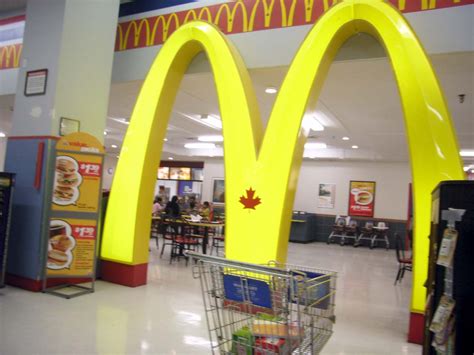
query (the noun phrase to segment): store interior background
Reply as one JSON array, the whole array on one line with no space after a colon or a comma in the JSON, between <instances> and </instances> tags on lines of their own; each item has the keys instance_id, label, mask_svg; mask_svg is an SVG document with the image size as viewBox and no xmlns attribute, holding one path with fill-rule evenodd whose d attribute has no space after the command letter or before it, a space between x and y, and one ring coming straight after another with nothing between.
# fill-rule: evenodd
<instances>
[{"instance_id":1,"label":"store interior background","mask_svg":"<svg viewBox=\"0 0 474 355\"><path fill-rule=\"evenodd\" d=\"M403 117L396 84L387 57L380 58L343 60L334 63L327 78L316 110L307 112L324 126L324 131L312 131L308 143L326 143L327 149L306 149L294 205L295 210L328 215L346 214L350 180L368 180L377 182L375 210L375 218L382 219L405 220L407 216L408 193L411 176ZM220 115L212 75L207 71L193 74L193 68L205 70L207 59L201 58L184 79L175 104L163 150L162 161L204 161L204 179L202 187L202 201L212 201L212 178L224 178L224 165L222 157L222 143L216 143L217 149L193 150L184 148L184 144L197 141L198 136L223 134L220 130L198 123L200 115ZM448 102L456 129L461 149L474 149L473 90L473 79L472 65L474 57L473 52L435 55L431 57ZM104 189L110 189L124 135L128 126L125 121L130 117L142 81L112 83L105 141L107 152L104 170ZM251 75L260 107L262 118L266 124L276 95L264 93L267 87L279 87L288 67L251 69ZM319 183L336 183L336 201L334 209L320 209L316 205ZM8 135L11 119L14 95L0 96L1 130ZM465 157L465 164L469 176L473 177L474 159ZM0 138L0 166L2 166L5 153L6 138ZM356 43L346 43L342 55L363 45ZM463 103L458 96L465 94ZM351 139L344 142L343 137Z\"/></svg>"},{"instance_id":2,"label":"store interior background","mask_svg":"<svg viewBox=\"0 0 474 355\"><path fill-rule=\"evenodd\" d=\"M327 149L306 150L293 209L323 215L347 214L350 180L367 180L377 182L374 218L402 223L407 219L408 193L411 176L403 117L397 88L389 61L378 42L367 36L358 36L345 44L332 66L322 90L316 111L308 112L309 116L315 116L324 127L324 131L311 132L310 142L326 143ZM414 26L429 54L448 103L461 149L474 151L474 50L472 21L474 10L473 5L405 15ZM396 265L395 253L335 246L327 255L313 253L314 249L297 246L289 251L291 260L301 260L336 269L338 260L347 259L345 280L341 279L341 297L338 310L342 326L336 333L338 341L364 341L366 335L362 328L358 334L348 337L343 328L352 322L352 312L366 310L359 302L349 303L355 288L357 297L366 292L350 285L352 276L368 278L366 271L376 270L370 285L383 286L384 297L371 312L384 310L385 325L392 325L397 316L401 325L399 339L405 340L410 288L410 274L396 290L391 287L396 274L389 268ZM205 57L199 56L193 63L180 88L169 126L161 160L165 161L204 161L202 201L212 201L212 178L225 178L222 149L206 150L187 150L183 144L197 142L197 136L222 134L221 132L196 122L202 114L220 116L213 80ZM276 95L264 93L267 87L279 88L292 57L311 25L289 28L230 35L249 66L263 121L267 122ZM107 153L104 169L104 189L110 189L127 125L143 79L160 45L115 53L106 132L103 137ZM140 322L159 299L174 300L177 309L195 311L201 308L200 299L179 299L175 294L187 291L184 280L191 282L190 269L181 264L169 266L158 258L156 250L152 249L150 260L149 285L138 293L146 305L143 310L129 304L134 313L130 326L137 333L145 333ZM0 171L3 167L7 138L10 131L18 69L0 70L0 130L7 137L0 137ZM101 304L123 307L122 298L135 299L136 295L112 285L115 295L111 301L106 284L95 296ZM317 208L318 183L336 183L335 209ZM474 157L464 157L464 163L469 178L474 179ZM157 318L163 314L171 320L170 309L156 309L152 312ZM90 310L97 305L85 297L77 300ZM58 308L49 300L43 315ZM387 338L380 337L378 346L383 350ZM396 309L394 298L404 301ZM61 305L62 315L72 311ZM167 328L153 334L166 334ZM380 323L374 322L371 326L381 328ZM358 314L359 319L364 319L367 314ZM199 336L207 337L199 328ZM19 294L21 303L26 296ZM376 284L383 275L383 282ZM459 95L465 95L462 103Z\"/></svg>"}]
</instances>

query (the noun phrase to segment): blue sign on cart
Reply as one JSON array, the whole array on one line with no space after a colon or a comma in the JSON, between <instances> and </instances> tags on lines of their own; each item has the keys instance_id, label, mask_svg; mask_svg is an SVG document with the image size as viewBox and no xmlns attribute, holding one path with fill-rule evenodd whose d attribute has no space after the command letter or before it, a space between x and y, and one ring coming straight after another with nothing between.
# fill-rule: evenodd
<instances>
[{"instance_id":1,"label":"blue sign on cart","mask_svg":"<svg viewBox=\"0 0 474 355\"><path fill-rule=\"evenodd\" d=\"M328 309L330 305L330 297L328 296L330 292L330 276L325 274L320 273L308 272L304 272L299 271L305 276L300 279L302 280L295 279L295 290L298 290L302 288L306 291L303 295L300 295L300 297L306 297L306 304L310 304L318 300L324 299L314 305L315 308L324 309Z\"/></svg>"},{"instance_id":2,"label":"blue sign on cart","mask_svg":"<svg viewBox=\"0 0 474 355\"><path fill-rule=\"evenodd\" d=\"M231 275L224 275L223 279L225 295L226 299L239 302L248 302L253 305L268 308L272 308L271 294L270 285L266 282L249 278Z\"/></svg>"}]
</instances>

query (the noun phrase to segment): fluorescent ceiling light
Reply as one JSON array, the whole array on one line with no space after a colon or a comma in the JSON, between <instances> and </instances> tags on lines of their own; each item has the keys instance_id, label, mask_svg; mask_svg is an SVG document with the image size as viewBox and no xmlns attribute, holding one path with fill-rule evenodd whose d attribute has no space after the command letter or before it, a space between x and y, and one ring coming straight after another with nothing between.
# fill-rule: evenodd
<instances>
[{"instance_id":1,"label":"fluorescent ceiling light","mask_svg":"<svg viewBox=\"0 0 474 355\"><path fill-rule=\"evenodd\" d=\"M107 135L108 133L105 129L103 133L105 135Z\"/></svg>"},{"instance_id":2,"label":"fluorescent ceiling light","mask_svg":"<svg viewBox=\"0 0 474 355\"><path fill-rule=\"evenodd\" d=\"M460 153L461 156L464 157L474 157L474 150L461 150Z\"/></svg>"},{"instance_id":3,"label":"fluorescent ceiling light","mask_svg":"<svg viewBox=\"0 0 474 355\"><path fill-rule=\"evenodd\" d=\"M172 157L168 157L168 160L174 160L174 158Z\"/></svg>"},{"instance_id":4,"label":"fluorescent ceiling light","mask_svg":"<svg viewBox=\"0 0 474 355\"><path fill-rule=\"evenodd\" d=\"M167 142L169 140L166 138L164 138L164 141Z\"/></svg>"},{"instance_id":5,"label":"fluorescent ceiling light","mask_svg":"<svg viewBox=\"0 0 474 355\"><path fill-rule=\"evenodd\" d=\"M278 90L274 87L268 87L265 89L265 93L269 94L273 94L277 93Z\"/></svg>"},{"instance_id":6,"label":"fluorescent ceiling light","mask_svg":"<svg viewBox=\"0 0 474 355\"><path fill-rule=\"evenodd\" d=\"M185 148L190 149L212 149L216 148L216 147L214 143L188 143L184 145Z\"/></svg>"},{"instance_id":7,"label":"fluorescent ceiling light","mask_svg":"<svg viewBox=\"0 0 474 355\"><path fill-rule=\"evenodd\" d=\"M346 141L350 140L350 138L346 136L341 138L343 139L342 140Z\"/></svg>"},{"instance_id":8,"label":"fluorescent ceiling light","mask_svg":"<svg viewBox=\"0 0 474 355\"><path fill-rule=\"evenodd\" d=\"M4 132L0 132L0 138L2 138L6 137L6 134Z\"/></svg>"},{"instance_id":9,"label":"fluorescent ceiling light","mask_svg":"<svg viewBox=\"0 0 474 355\"><path fill-rule=\"evenodd\" d=\"M353 149L358 149L359 147L357 145L353 145L352 148Z\"/></svg>"},{"instance_id":10,"label":"fluorescent ceiling light","mask_svg":"<svg viewBox=\"0 0 474 355\"><path fill-rule=\"evenodd\" d=\"M199 141L204 142L223 142L223 136L221 135L211 135L207 136L199 136L198 139Z\"/></svg>"},{"instance_id":11,"label":"fluorescent ceiling light","mask_svg":"<svg viewBox=\"0 0 474 355\"><path fill-rule=\"evenodd\" d=\"M462 169L466 172L471 168L468 166L466 166Z\"/></svg>"},{"instance_id":12,"label":"fluorescent ceiling light","mask_svg":"<svg viewBox=\"0 0 474 355\"><path fill-rule=\"evenodd\" d=\"M128 125L130 124L130 120L126 118L118 118L108 117L112 120L118 122L122 124Z\"/></svg>"},{"instance_id":13,"label":"fluorescent ceiling light","mask_svg":"<svg viewBox=\"0 0 474 355\"><path fill-rule=\"evenodd\" d=\"M179 112L183 116L203 125L210 127L217 130L221 130L222 128L222 122L218 116L206 114L200 115L191 115Z\"/></svg>"},{"instance_id":14,"label":"fluorescent ceiling light","mask_svg":"<svg viewBox=\"0 0 474 355\"><path fill-rule=\"evenodd\" d=\"M328 146L324 143L306 143L304 147L306 148L304 149L326 149L327 147Z\"/></svg>"},{"instance_id":15,"label":"fluorescent ceiling light","mask_svg":"<svg viewBox=\"0 0 474 355\"><path fill-rule=\"evenodd\" d=\"M118 148L118 146L114 144L113 145L112 143L111 148Z\"/></svg>"},{"instance_id":16,"label":"fluorescent ceiling light","mask_svg":"<svg viewBox=\"0 0 474 355\"><path fill-rule=\"evenodd\" d=\"M303 119L302 125L305 129L309 129L315 131L324 131L324 127L317 119L315 115L305 115Z\"/></svg>"}]
</instances>

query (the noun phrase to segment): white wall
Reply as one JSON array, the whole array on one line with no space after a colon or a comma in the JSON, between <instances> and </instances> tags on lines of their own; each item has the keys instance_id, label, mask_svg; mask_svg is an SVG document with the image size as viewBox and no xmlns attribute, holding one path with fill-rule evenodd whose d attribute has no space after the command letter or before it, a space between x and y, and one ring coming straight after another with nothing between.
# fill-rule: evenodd
<instances>
[{"instance_id":1,"label":"white wall","mask_svg":"<svg viewBox=\"0 0 474 355\"><path fill-rule=\"evenodd\" d=\"M295 199L294 209L323 214L347 214L348 210L349 186L350 180L376 181L375 218L381 218L405 220L407 216L408 196L408 188L411 181L411 171L408 163L380 163L358 162L304 162L301 171ZM330 209L317 208L318 188L320 183L336 183L335 209Z\"/></svg>"},{"instance_id":2,"label":"white wall","mask_svg":"<svg viewBox=\"0 0 474 355\"><path fill-rule=\"evenodd\" d=\"M376 181L375 218L406 219L408 200L408 186L411 181L411 171L408 163L335 162L320 162L304 161L301 169L297 191L295 198L294 210L301 210L314 213L335 215L340 214L347 214L348 207L349 187L350 180ZM219 160L205 161L203 191L203 200L211 200L212 194L212 178L224 178L224 171L223 162ZM327 209L317 208L318 188L320 183L336 183L336 200L334 209Z\"/></svg>"}]
</instances>

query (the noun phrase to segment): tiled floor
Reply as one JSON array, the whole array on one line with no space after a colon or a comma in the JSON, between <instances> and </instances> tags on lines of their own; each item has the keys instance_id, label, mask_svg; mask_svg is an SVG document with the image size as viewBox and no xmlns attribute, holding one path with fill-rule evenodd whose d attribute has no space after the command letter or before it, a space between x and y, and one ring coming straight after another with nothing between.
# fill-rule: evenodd
<instances>
[{"instance_id":1,"label":"tiled floor","mask_svg":"<svg viewBox=\"0 0 474 355\"><path fill-rule=\"evenodd\" d=\"M66 300L49 295L37 294L10 287L0 291L0 355L33 354L209 354L208 337L198 282L192 278L190 267L185 267L184 262L168 265L167 259L159 260L157 250L152 248L149 275L149 285L134 289L97 281L96 293L70 300ZM405 342L406 337L411 274L407 275L400 286L393 286L397 266L393 251L360 249L318 243L307 245L290 244L289 262L339 271L336 313L337 317L334 335L324 349L324 354L420 354L422 348Z\"/></svg>"}]
</instances>

